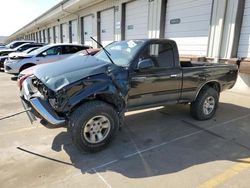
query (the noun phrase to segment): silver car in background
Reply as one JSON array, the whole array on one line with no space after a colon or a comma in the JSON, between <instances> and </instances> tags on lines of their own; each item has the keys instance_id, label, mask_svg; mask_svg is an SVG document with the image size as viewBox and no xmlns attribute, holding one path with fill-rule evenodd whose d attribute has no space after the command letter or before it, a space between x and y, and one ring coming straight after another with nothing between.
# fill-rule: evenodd
<instances>
[{"instance_id":1,"label":"silver car in background","mask_svg":"<svg viewBox=\"0 0 250 188\"><path fill-rule=\"evenodd\" d=\"M4 69L6 73L13 74L18 74L22 71L32 66L43 63L48 63L60 60L65 58L81 50L92 48L93 47L80 45L72 44L68 44L64 43L62 44L50 44L40 48L26 55L19 56L14 58L12 58L5 60L4 65Z\"/></svg>"}]
</instances>

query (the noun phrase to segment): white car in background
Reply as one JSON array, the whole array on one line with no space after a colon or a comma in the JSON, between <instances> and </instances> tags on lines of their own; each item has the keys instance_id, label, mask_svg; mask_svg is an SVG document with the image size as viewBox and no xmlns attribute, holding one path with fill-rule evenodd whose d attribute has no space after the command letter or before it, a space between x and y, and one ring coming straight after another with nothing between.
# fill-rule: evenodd
<instances>
[{"instance_id":1,"label":"white car in background","mask_svg":"<svg viewBox=\"0 0 250 188\"><path fill-rule=\"evenodd\" d=\"M47 63L57 61L65 58L81 50L92 48L93 47L80 45L72 44L67 44L63 43L65 44L53 44L47 45L36 50L26 55L24 55L14 58L5 60L4 65L4 69L6 73L13 74L18 74L22 71L32 66L43 63Z\"/></svg>"}]
</instances>

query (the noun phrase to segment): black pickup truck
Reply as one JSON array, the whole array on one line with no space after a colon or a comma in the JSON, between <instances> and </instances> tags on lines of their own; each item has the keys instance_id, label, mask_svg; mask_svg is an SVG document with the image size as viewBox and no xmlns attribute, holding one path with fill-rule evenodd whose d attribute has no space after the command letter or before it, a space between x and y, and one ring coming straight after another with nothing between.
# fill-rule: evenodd
<instances>
[{"instance_id":1,"label":"black pickup truck","mask_svg":"<svg viewBox=\"0 0 250 188\"><path fill-rule=\"evenodd\" d=\"M185 103L190 104L190 111L192 116L199 120L206 120L212 118L216 111L218 104L220 92L233 87L237 79L238 69L236 65L195 62L180 62L177 46L174 41L165 39L146 39L144 40L133 40L114 42L102 50L94 56L83 56L79 54L74 55L64 60L50 64L41 65L34 70L34 74L26 79L22 84L21 97L30 119L34 121L37 116L46 127L53 128L65 126L71 134L73 142L79 150L93 152L104 148L112 139L114 135L122 124L125 112L133 110L159 106L170 104Z\"/></svg>"}]
</instances>

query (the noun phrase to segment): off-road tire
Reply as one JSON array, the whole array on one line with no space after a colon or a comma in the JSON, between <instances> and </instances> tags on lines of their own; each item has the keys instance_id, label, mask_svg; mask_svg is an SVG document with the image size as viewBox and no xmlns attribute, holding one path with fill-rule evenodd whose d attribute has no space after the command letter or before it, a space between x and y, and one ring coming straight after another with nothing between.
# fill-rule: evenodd
<instances>
[{"instance_id":1,"label":"off-road tire","mask_svg":"<svg viewBox=\"0 0 250 188\"><path fill-rule=\"evenodd\" d=\"M212 118L216 112L218 105L219 97L219 93L214 88L208 87L206 87L202 89L198 95L195 101L191 103L190 108L190 112L192 117L198 120L207 120ZM209 97L211 97L213 98L215 103L214 106L213 110L208 114L204 113L203 108L203 106L205 102Z\"/></svg>"},{"instance_id":2,"label":"off-road tire","mask_svg":"<svg viewBox=\"0 0 250 188\"><path fill-rule=\"evenodd\" d=\"M77 148L80 152L96 152L101 150L105 148L110 142L113 138L119 128L119 119L117 113L114 108L110 105L104 102L100 101L91 101L83 104L75 110L69 118L68 131L71 135L72 141L73 143ZM104 116L109 120L110 124L110 130L105 139L98 143L90 143L85 137L83 131L89 120L94 117L99 115Z\"/></svg>"}]
</instances>

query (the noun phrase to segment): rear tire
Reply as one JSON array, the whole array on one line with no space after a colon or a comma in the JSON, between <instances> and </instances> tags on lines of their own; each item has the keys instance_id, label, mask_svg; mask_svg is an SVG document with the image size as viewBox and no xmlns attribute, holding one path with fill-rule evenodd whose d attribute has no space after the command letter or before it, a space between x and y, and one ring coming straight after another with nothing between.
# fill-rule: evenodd
<instances>
[{"instance_id":1,"label":"rear tire","mask_svg":"<svg viewBox=\"0 0 250 188\"><path fill-rule=\"evenodd\" d=\"M194 102L192 102L190 108L190 112L192 117L198 120L206 120L211 119L214 115L217 109L218 105L219 97L219 93L214 88L208 87L206 87L202 89Z\"/></svg>"},{"instance_id":2,"label":"rear tire","mask_svg":"<svg viewBox=\"0 0 250 188\"><path fill-rule=\"evenodd\" d=\"M84 152L96 152L101 150L105 148L110 142L113 138L119 127L119 119L117 113L114 108L110 105L104 102L100 101L91 101L86 103L85 103L73 112L70 118L68 127L68 131L70 132L73 143L77 147L79 151Z\"/></svg>"}]
</instances>

